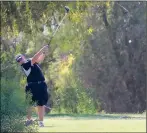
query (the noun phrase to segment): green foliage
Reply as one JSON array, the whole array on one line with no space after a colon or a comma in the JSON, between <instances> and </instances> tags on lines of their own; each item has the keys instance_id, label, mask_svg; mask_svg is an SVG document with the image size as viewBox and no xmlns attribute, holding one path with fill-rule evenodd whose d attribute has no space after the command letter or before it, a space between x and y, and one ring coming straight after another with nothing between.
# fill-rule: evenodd
<instances>
[{"instance_id":1,"label":"green foliage","mask_svg":"<svg viewBox=\"0 0 147 133\"><path fill-rule=\"evenodd\" d=\"M31 127L27 129L24 125L24 122L26 113L26 109L28 106L28 105L25 101L25 96L23 91L25 90L20 89L19 83L15 80L17 79L9 80L7 80L3 78L1 80L1 132L7 132L30 131L36 131L36 128L32 129L34 128Z\"/></svg>"},{"instance_id":2,"label":"green foliage","mask_svg":"<svg viewBox=\"0 0 147 133\"><path fill-rule=\"evenodd\" d=\"M58 90L55 92L57 96L58 97L54 98L54 110L58 110L55 112L62 113L68 113L72 114L70 113L87 114L93 114L97 112L94 99L88 94L87 93L85 89L79 88L63 88L65 89L61 89L63 90L59 92Z\"/></svg>"},{"instance_id":3,"label":"green foliage","mask_svg":"<svg viewBox=\"0 0 147 133\"><path fill-rule=\"evenodd\" d=\"M85 114L91 114L96 113L96 106L94 105L95 101L94 103L93 98L88 95L84 90L80 89L79 90L80 95L79 93L78 96L78 103L77 107L78 113Z\"/></svg>"}]
</instances>

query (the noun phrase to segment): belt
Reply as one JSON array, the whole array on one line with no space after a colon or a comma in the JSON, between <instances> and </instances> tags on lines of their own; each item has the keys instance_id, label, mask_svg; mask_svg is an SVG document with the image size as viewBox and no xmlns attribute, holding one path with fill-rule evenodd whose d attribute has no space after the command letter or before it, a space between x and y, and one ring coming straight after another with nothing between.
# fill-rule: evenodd
<instances>
[{"instance_id":1,"label":"belt","mask_svg":"<svg viewBox=\"0 0 147 133\"><path fill-rule=\"evenodd\" d=\"M39 81L35 82L28 82L28 84L38 83L39 84L43 82L46 82L44 81Z\"/></svg>"}]
</instances>

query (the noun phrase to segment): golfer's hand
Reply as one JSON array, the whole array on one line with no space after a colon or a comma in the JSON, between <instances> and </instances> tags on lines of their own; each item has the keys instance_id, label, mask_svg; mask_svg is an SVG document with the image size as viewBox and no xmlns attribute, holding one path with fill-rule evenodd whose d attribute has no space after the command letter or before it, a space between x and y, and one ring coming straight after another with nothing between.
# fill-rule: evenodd
<instances>
[{"instance_id":1,"label":"golfer's hand","mask_svg":"<svg viewBox=\"0 0 147 133\"><path fill-rule=\"evenodd\" d=\"M44 49L48 49L49 47L50 46L46 45L42 48Z\"/></svg>"}]
</instances>

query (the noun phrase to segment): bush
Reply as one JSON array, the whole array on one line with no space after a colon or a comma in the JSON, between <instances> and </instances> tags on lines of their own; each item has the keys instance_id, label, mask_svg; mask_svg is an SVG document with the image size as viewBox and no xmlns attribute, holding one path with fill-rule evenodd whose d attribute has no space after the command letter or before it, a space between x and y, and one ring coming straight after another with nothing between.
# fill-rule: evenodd
<instances>
[{"instance_id":1,"label":"bush","mask_svg":"<svg viewBox=\"0 0 147 133\"><path fill-rule=\"evenodd\" d=\"M56 91L55 96L56 98L52 101L54 101L54 109L52 109L56 112L61 113L70 113L87 114L92 114L96 112L97 111L95 102L93 98L88 94L84 88L66 88L64 89L58 89L61 91Z\"/></svg>"},{"instance_id":2,"label":"bush","mask_svg":"<svg viewBox=\"0 0 147 133\"><path fill-rule=\"evenodd\" d=\"M82 90L82 92L78 92L81 94L78 94L78 100L77 107L78 113L83 114L92 114L96 112L96 109L94 101L92 98L92 97L89 96L86 92L87 91Z\"/></svg>"},{"instance_id":3,"label":"bush","mask_svg":"<svg viewBox=\"0 0 147 133\"><path fill-rule=\"evenodd\" d=\"M22 89L20 89L19 84L15 79L7 80L3 78L1 80L1 132L15 132L30 131L28 132L33 131L33 132L37 130L38 129L33 127L25 128L24 123L25 118L26 114L26 109L28 106L25 101L25 97L24 93Z\"/></svg>"}]
</instances>

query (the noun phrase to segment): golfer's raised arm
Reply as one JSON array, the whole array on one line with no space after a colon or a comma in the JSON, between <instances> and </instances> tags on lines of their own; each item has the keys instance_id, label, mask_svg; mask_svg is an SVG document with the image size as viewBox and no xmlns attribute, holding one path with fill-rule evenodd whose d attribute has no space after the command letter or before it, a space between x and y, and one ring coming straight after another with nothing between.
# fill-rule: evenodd
<instances>
[{"instance_id":1,"label":"golfer's raised arm","mask_svg":"<svg viewBox=\"0 0 147 133\"><path fill-rule=\"evenodd\" d=\"M45 56L44 52L46 51L44 50L48 48L48 45L46 45L42 48L32 57L31 62L32 64L37 63L38 63L43 60Z\"/></svg>"}]
</instances>

